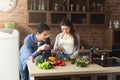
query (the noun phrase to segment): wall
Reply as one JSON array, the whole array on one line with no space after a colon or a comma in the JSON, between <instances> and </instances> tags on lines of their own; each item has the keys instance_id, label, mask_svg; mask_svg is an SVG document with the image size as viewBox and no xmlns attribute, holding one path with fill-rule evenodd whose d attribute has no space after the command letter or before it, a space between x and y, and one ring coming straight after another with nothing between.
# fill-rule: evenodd
<instances>
[{"instance_id":1,"label":"wall","mask_svg":"<svg viewBox=\"0 0 120 80\"><path fill-rule=\"evenodd\" d=\"M21 37L23 37L27 35L27 34L32 32L32 28L31 30L28 26L27 28L27 0L17 0L17 5L15 9L11 12L7 13L0 13L0 21L4 22L5 21L14 21L16 23L16 27L20 32Z\"/></svg>"},{"instance_id":2,"label":"wall","mask_svg":"<svg viewBox=\"0 0 120 80\"><path fill-rule=\"evenodd\" d=\"M17 6L16 7L12 12L8 13L0 13L0 22L3 21L14 21L16 24L16 28L19 30L20 34L20 39L24 39L24 37L28 34L33 32L33 29L27 26L27 0L18 0ZM101 47L103 46L103 37L104 27L100 26L76 26L75 29L80 36L82 41L82 44L88 47L88 46L90 47L95 37L96 43L95 41L96 45L96 46ZM107 0L107 11L108 15L107 22L110 19L119 19L120 21L120 0ZM58 27L55 27L51 26L51 38L53 42L54 42L56 34L60 32L59 30L58 32ZM106 27L108 27L107 25Z\"/></svg>"}]
</instances>

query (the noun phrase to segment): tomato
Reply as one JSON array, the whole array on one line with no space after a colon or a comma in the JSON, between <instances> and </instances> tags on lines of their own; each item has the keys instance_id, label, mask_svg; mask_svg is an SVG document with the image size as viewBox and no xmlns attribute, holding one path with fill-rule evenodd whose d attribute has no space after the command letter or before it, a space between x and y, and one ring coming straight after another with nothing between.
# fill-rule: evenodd
<instances>
[{"instance_id":1,"label":"tomato","mask_svg":"<svg viewBox=\"0 0 120 80\"><path fill-rule=\"evenodd\" d=\"M61 66L63 66L63 64L58 64Z\"/></svg>"},{"instance_id":2,"label":"tomato","mask_svg":"<svg viewBox=\"0 0 120 80\"><path fill-rule=\"evenodd\" d=\"M62 64L65 65L64 61Z\"/></svg>"},{"instance_id":3,"label":"tomato","mask_svg":"<svg viewBox=\"0 0 120 80\"><path fill-rule=\"evenodd\" d=\"M59 63L60 66L64 66L65 64L63 61L60 65Z\"/></svg>"},{"instance_id":4,"label":"tomato","mask_svg":"<svg viewBox=\"0 0 120 80\"><path fill-rule=\"evenodd\" d=\"M53 63L54 66L57 66L58 64L57 60L56 62L55 60Z\"/></svg>"},{"instance_id":5,"label":"tomato","mask_svg":"<svg viewBox=\"0 0 120 80\"><path fill-rule=\"evenodd\" d=\"M60 64L64 61L61 60L56 61Z\"/></svg>"}]
</instances>

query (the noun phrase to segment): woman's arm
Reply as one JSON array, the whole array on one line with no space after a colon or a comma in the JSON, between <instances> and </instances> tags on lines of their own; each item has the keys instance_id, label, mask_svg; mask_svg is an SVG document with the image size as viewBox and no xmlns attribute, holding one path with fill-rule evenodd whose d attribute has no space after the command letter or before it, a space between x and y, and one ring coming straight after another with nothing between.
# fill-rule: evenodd
<instances>
[{"instance_id":1,"label":"woman's arm","mask_svg":"<svg viewBox=\"0 0 120 80\"><path fill-rule=\"evenodd\" d=\"M77 45L74 50L73 56L75 57L79 54L80 46L80 37L77 33L76 37L77 39Z\"/></svg>"},{"instance_id":2,"label":"woman's arm","mask_svg":"<svg viewBox=\"0 0 120 80\"><path fill-rule=\"evenodd\" d=\"M56 37L55 42L53 48L53 49L55 52L59 50L58 49L59 39L60 35L58 34Z\"/></svg>"}]
</instances>

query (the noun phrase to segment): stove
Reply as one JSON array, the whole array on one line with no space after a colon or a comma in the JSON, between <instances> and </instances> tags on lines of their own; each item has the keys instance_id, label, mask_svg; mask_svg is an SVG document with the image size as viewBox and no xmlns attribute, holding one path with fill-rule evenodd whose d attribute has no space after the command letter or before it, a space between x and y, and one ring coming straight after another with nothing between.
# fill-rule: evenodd
<instances>
[{"instance_id":1,"label":"stove","mask_svg":"<svg viewBox=\"0 0 120 80\"><path fill-rule=\"evenodd\" d=\"M101 59L94 59L93 62L94 63L99 65L103 67L111 67L120 66L120 60L115 59L111 58L107 58L105 61L101 61Z\"/></svg>"}]
</instances>

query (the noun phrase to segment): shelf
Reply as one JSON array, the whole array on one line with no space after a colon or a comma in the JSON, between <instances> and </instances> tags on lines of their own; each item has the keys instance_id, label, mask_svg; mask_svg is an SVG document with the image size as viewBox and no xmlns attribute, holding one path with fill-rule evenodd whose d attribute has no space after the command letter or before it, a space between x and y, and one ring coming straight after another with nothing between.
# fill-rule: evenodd
<instances>
[{"instance_id":1,"label":"shelf","mask_svg":"<svg viewBox=\"0 0 120 80\"><path fill-rule=\"evenodd\" d=\"M50 15L52 13L63 13L67 14L69 12L67 11L49 11Z\"/></svg>"},{"instance_id":2,"label":"shelf","mask_svg":"<svg viewBox=\"0 0 120 80\"><path fill-rule=\"evenodd\" d=\"M90 26L94 25L101 26L105 26L106 24L106 12L105 8L106 4L106 0L28 0L28 25L35 25L41 22L44 22L50 25L59 25L60 21L64 18L68 18L69 19L72 21L73 25L78 26L85 25ZM95 10L94 11L94 6L97 9Z\"/></svg>"},{"instance_id":3,"label":"shelf","mask_svg":"<svg viewBox=\"0 0 120 80\"><path fill-rule=\"evenodd\" d=\"M29 13L47 13L49 11L45 11L37 10L28 10Z\"/></svg>"},{"instance_id":4,"label":"shelf","mask_svg":"<svg viewBox=\"0 0 120 80\"><path fill-rule=\"evenodd\" d=\"M106 12L89 12L89 14L106 14Z\"/></svg>"},{"instance_id":5,"label":"shelf","mask_svg":"<svg viewBox=\"0 0 120 80\"><path fill-rule=\"evenodd\" d=\"M40 24L38 23L28 23L29 26L35 26L36 24Z\"/></svg>"},{"instance_id":6,"label":"shelf","mask_svg":"<svg viewBox=\"0 0 120 80\"><path fill-rule=\"evenodd\" d=\"M80 11L84 12L88 11L87 6L88 8L88 0L70 0L69 9L69 11Z\"/></svg>"},{"instance_id":7,"label":"shelf","mask_svg":"<svg viewBox=\"0 0 120 80\"><path fill-rule=\"evenodd\" d=\"M86 11L69 11L69 13L84 13L88 14L90 12Z\"/></svg>"}]
</instances>

